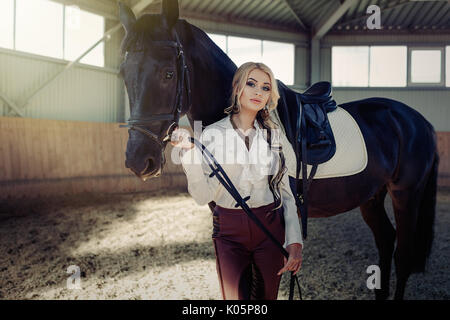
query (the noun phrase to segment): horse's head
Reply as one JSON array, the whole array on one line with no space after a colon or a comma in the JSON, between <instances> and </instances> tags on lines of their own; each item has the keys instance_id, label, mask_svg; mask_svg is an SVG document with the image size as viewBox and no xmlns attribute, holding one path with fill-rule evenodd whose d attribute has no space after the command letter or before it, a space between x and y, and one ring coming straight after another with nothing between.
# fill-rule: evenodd
<instances>
[{"instance_id":1,"label":"horse's head","mask_svg":"<svg viewBox=\"0 0 450 320\"><path fill-rule=\"evenodd\" d=\"M120 73L124 80L128 94L130 107L129 136L126 152L126 167L130 169L140 178L144 180L148 178L160 175L165 162L164 153L165 146L170 138L171 131L175 128L179 118L186 111L184 107L189 107L188 76L183 52L174 26L178 20L179 12L177 0L163 0L161 14L145 14L137 20L131 9L119 2L120 20L126 32L121 48L124 59L120 67Z\"/></svg>"}]
</instances>

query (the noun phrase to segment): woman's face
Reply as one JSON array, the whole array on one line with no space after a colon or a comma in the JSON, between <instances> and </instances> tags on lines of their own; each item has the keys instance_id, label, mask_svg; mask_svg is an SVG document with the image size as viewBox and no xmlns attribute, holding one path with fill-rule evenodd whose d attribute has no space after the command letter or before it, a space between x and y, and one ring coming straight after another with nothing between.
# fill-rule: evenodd
<instances>
[{"instance_id":1,"label":"woman's face","mask_svg":"<svg viewBox=\"0 0 450 320\"><path fill-rule=\"evenodd\" d=\"M268 101L270 97L271 93L271 87L270 78L268 74L263 71L258 69L253 69L249 74L245 85L240 98L240 103L242 108L251 110L256 112L264 108Z\"/></svg>"}]
</instances>

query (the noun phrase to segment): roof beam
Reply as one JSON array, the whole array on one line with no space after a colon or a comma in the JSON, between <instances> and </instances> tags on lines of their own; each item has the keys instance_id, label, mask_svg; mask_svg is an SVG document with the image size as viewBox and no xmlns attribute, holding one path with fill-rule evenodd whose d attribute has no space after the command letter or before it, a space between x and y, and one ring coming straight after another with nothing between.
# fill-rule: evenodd
<instances>
[{"instance_id":1,"label":"roof beam","mask_svg":"<svg viewBox=\"0 0 450 320\"><path fill-rule=\"evenodd\" d=\"M5 95L0 92L0 98L6 102L7 106L8 106L16 112L19 116L24 117L26 116L24 114L16 104Z\"/></svg>"},{"instance_id":2,"label":"roof beam","mask_svg":"<svg viewBox=\"0 0 450 320\"><path fill-rule=\"evenodd\" d=\"M147 7L155 1L156 0L141 0L132 7L133 12L137 15L137 14L141 12Z\"/></svg>"},{"instance_id":3,"label":"roof beam","mask_svg":"<svg viewBox=\"0 0 450 320\"><path fill-rule=\"evenodd\" d=\"M117 1L113 0L94 0L96 1L88 0L51 0L69 6L76 6L85 11L100 15L108 19L115 21L119 21L118 12L118 8ZM142 12L142 11L156 0L141 0L132 7L133 12L138 13ZM126 4L132 6L129 4L133 1L121 0L120 1Z\"/></svg>"},{"instance_id":4,"label":"roof beam","mask_svg":"<svg viewBox=\"0 0 450 320\"><path fill-rule=\"evenodd\" d=\"M265 31L265 29L299 33L297 29L291 28L284 26L280 26L275 24L271 24L266 22L262 22L252 21L252 19L239 18L233 17L227 17L209 14L200 14L193 12L187 12L185 11L180 14L180 18L189 20L191 24L198 25L202 25L201 21L209 22L215 25L220 24L224 24L237 25L247 27L255 27Z\"/></svg>"},{"instance_id":5,"label":"roof beam","mask_svg":"<svg viewBox=\"0 0 450 320\"><path fill-rule=\"evenodd\" d=\"M321 39L333 26L345 13L349 8L357 2L357 0L345 0L334 13L331 14L321 25L316 28L314 28L314 30L312 38L315 39Z\"/></svg>"},{"instance_id":6,"label":"roof beam","mask_svg":"<svg viewBox=\"0 0 450 320\"><path fill-rule=\"evenodd\" d=\"M299 25L306 31L307 31L307 27L305 25L302 21L298 14L293 10L292 6L288 0L282 0L293 16Z\"/></svg>"},{"instance_id":7,"label":"roof beam","mask_svg":"<svg viewBox=\"0 0 450 320\"><path fill-rule=\"evenodd\" d=\"M100 15L108 19L114 20L118 20L117 10L116 5L114 2L107 0L94 0L96 1L88 0L51 0L63 4L67 6L76 6L85 11Z\"/></svg>"}]
</instances>

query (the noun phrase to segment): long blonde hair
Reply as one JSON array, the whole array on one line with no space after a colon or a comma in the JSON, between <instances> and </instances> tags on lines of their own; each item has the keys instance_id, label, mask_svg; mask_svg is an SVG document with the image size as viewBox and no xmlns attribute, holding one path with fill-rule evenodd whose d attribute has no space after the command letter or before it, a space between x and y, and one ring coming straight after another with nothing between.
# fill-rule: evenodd
<instances>
[{"instance_id":1,"label":"long blonde hair","mask_svg":"<svg viewBox=\"0 0 450 320\"><path fill-rule=\"evenodd\" d=\"M274 211L282 206L282 194L280 191L280 183L284 174L287 170L285 163L285 159L279 139L272 141L272 129L277 129L281 133L277 124L270 119L270 112L276 108L280 97L277 82L270 68L266 65L262 63L248 62L241 65L236 71L233 78L232 83L231 105L223 110L227 114L232 114L239 113L241 108L240 102L239 100L247 82L249 73L255 69L258 69L266 73L270 77L271 91L270 96L265 108L258 111L256 118L261 127L264 129L267 134L265 137L272 150L278 153L279 159L278 172L274 175L269 175L268 180L270 189L273 194L276 205L275 205Z\"/></svg>"}]
</instances>

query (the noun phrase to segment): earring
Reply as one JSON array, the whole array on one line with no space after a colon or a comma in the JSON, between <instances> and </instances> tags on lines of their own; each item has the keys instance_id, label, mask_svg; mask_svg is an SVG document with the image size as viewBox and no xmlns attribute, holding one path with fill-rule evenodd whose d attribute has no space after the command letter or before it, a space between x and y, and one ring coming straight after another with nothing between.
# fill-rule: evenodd
<instances>
[{"instance_id":1,"label":"earring","mask_svg":"<svg viewBox=\"0 0 450 320\"><path fill-rule=\"evenodd\" d=\"M263 109L261 113L262 116L265 120L269 115L269 113L267 104L266 104Z\"/></svg>"},{"instance_id":2,"label":"earring","mask_svg":"<svg viewBox=\"0 0 450 320\"><path fill-rule=\"evenodd\" d=\"M238 98L236 94L234 101L233 108L234 113L238 113L240 110L239 111Z\"/></svg>"}]
</instances>

